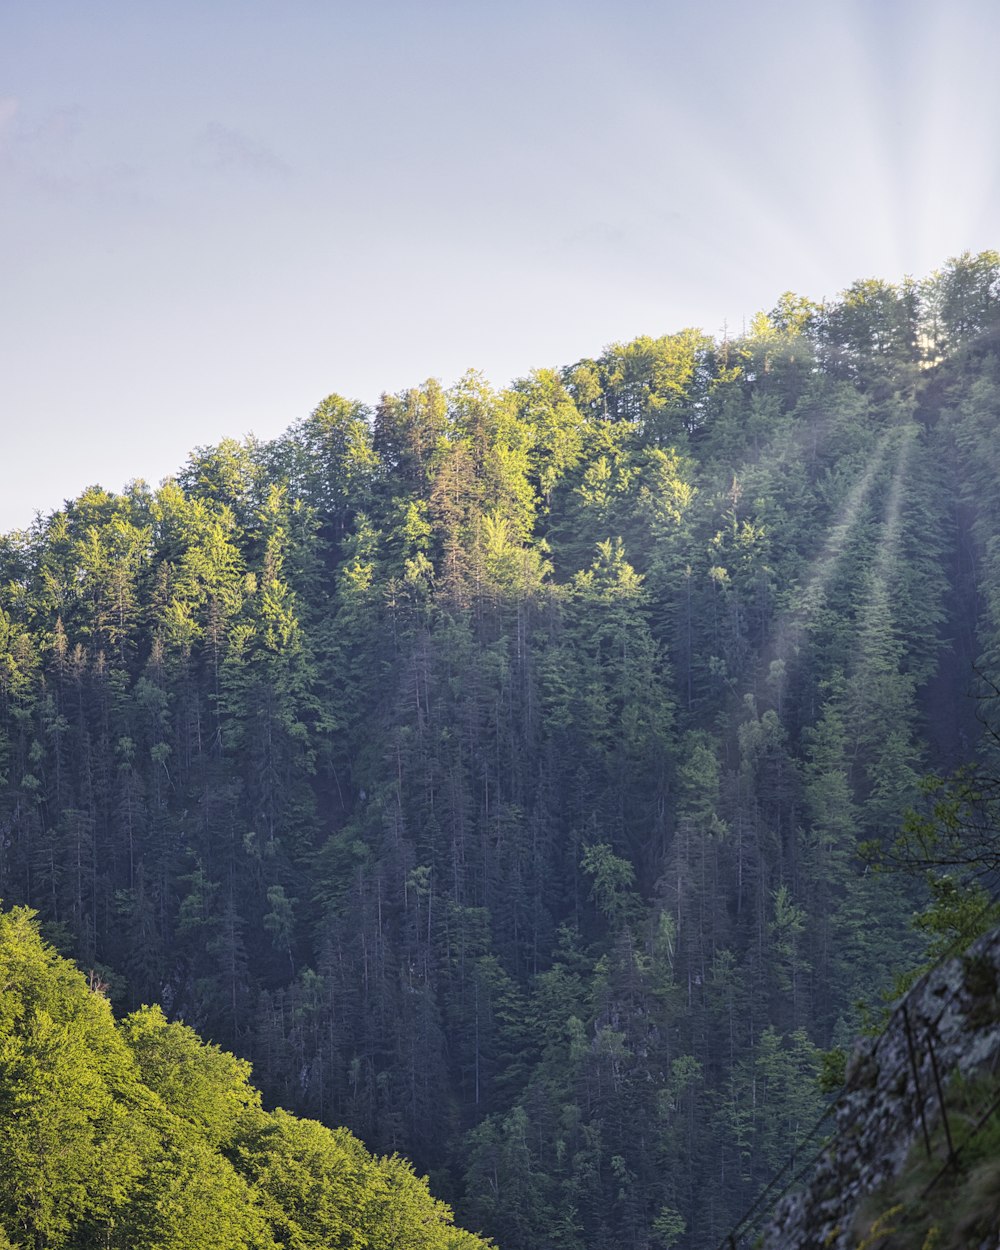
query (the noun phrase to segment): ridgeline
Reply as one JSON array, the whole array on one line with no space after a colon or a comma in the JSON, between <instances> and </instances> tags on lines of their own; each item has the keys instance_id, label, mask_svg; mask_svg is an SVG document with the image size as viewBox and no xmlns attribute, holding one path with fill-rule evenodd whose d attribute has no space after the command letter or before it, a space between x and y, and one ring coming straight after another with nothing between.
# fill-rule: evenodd
<instances>
[{"instance_id":1,"label":"ridgeline","mask_svg":"<svg viewBox=\"0 0 1000 1250\"><path fill-rule=\"evenodd\" d=\"M975 683L1000 680L1000 256L961 256L924 282L858 282L825 307L788 294L739 339L717 342L693 330L609 347L600 358L536 372L498 392L473 373L446 391L435 381L366 406L332 395L280 438L201 448L158 490L137 481L117 496L97 487L0 542L0 896L36 910L47 938L102 980L117 1012L133 1012L115 1029L105 1000L78 987L80 1027L100 1029L108 1064L124 1065L101 1106L149 1107L141 1165L107 1165L107 1195L66 1173L67 1211L93 1228L130 1201L145 1210L165 1150L231 1196L205 1199L254 1224L221 1245L328 1244L277 1230L283 1198L260 1178L295 1172L300 1151L347 1152L362 1177L389 1177L428 1212L428 1246L481 1244L452 1229L404 1165L371 1161L349 1135L259 1109L240 1062L198 1042L177 1020L252 1063L266 1104L352 1131L377 1155L406 1154L465 1225L495 1238L504 1250L705 1250L725 1234L824 1104L816 1080L825 1050L849 1045L869 1004L958 924L943 878L871 871L870 855L890 852L923 775L974 762L981 747ZM215 1130L160 1074L158 1048L176 1045L227 1075L217 1096L240 1104ZM7 1188L0 1211L15 1245L91 1245L25 1233L33 1191Z\"/></svg>"}]
</instances>

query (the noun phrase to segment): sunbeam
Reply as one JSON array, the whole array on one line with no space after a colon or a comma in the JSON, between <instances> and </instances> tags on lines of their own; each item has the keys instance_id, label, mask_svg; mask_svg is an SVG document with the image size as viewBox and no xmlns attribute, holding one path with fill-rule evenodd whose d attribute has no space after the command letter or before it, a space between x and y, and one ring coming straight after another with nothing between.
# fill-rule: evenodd
<instances>
[{"instance_id":1,"label":"sunbeam","mask_svg":"<svg viewBox=\"0 0 1000 1250\"><path fill-rule=\"evenodd\" d=\"M806 582L797 600L779 615L774 632L775 641L767 658L770 662L770 672L783 685L787 666L800 652L803 635L824 604L827 586L839 567L851 536L859 520L896 431L890 429L881 436L864 471L853 485L830 528L822 550L811 564Z\"/></svg>"},{"instance_id":2,"label":"sunbeam","mask_svg":"<svg viewBox=\"0 0 1000 1250\"><path fill-rule=\"evenodd\" d=\"M821 606L826 589L842 558L849 538L858 522L862 507L866 503L895 431L887 431L880 439L864 472L851 489L832 526L823 549L812 565L811 572L802 593L797 610L790 614L790 624L803 625Z\"/></svg>"},{"instance_id":3,"label":"sunbeam","mask_svg":"<svg viewBox=\"0 0 1000 1250\"><path fill-rule=\"evenodd\" d=\"M880 541L873 572L875 578L885 581L894 564L898 552L900 519L903 491L906 484L910 457L916 432L916 426L908 425L903 430L898 457L888 496L882 537Z\"/></svg>"},{"instance_id":4,"label":"sunbeam","mask_svg":"<svg viewBox=\"0 0 1000 1250\"><path fill-rule=\"evenodd\" d=\"M857 650L854 657L853 671L858 671L874 658L873 653L883 635L884 628L891 627L890 581L899 555L900 523L903 494L907 480L909 462L916 431L915 426L904 427L895 467L888 494L880 541L867 578L867 593L857 617Z\"/></svg>"}]
</instances>

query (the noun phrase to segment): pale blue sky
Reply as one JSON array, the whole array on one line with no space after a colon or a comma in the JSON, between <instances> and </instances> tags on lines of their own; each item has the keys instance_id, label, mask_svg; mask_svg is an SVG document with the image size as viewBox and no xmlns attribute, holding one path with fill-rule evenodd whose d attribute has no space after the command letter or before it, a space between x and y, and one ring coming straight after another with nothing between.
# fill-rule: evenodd
<instances>
[{"instance_id":1,"label":"pale blue sky","mask_svg":"<svg viewBox=\"0 0 1000 1250\"><path fill-rule=\"evenodd\" d=\"M856 277L923 275L960 250L1000 246L998 160L1000 8L987 0L735 3L452 2L323 0L4 0L0 8L0 422L0 529L20 526L96 481L114 490L136 475L155 483L181 465L191 447L228 435L275 435L333 390L368 401L435 375L448 384L473 366L501 385L537 366L566 364L616 341L696 325L712 333L734 330L785 290L831 297Z\"/></svg>"}]
</instances>

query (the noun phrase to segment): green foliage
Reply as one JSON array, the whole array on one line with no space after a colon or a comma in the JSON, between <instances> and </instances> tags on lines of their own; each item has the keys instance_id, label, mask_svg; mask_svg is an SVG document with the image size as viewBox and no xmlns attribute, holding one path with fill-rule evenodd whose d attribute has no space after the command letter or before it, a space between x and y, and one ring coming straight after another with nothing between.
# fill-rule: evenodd
<instances>
[{"instance_id":1,"label":"green foliage","mask_svg":"<svg viewBox=\"0 0 1000 1250\"><path fill-rule=\"evenodd\" d=\"M249 1084L250 1064L202 1042L190 1028L167 1021L159 1008L142 1008L117 1027L105 999L67 962L42 943L29 910L0 913L0 1170L0 1226L16 1243L50 1247L120 1247L124 1250L271 1250L329 1246L426 1250L473 1250L487 1243L452 1227L450 1209L430 1196L425 1183L399 1158L373 1159L350 1133L261 1108L259 1094Z\"/></svg>"},{"instance_id":2,"label":"green foliage","mask_svg":"<svg viewBox=\"0 0 1000 1250\"><path fill-rule=\"evenodd\" d=\"M251 1108L259 1107L261 1097L249 1084L250 1064L201 1041L192 1030L181 1024L168 1022L159 1007L143 1007L122 1021L121 1033L137 1061L142 1082L157 1094L167 1108L180 1118L190 1121L214 1149L228 1145L240 1117Z\"/></svg>"},{"instance_id":3,"label":"green foliage","mask_svg":"<svg viewBox=\"0 0 1000 1250\"><path fill-rule=\"evenodd\" d=\"M927 1158L922 1140L916 1141L901 1172L868 1199L858 1214L855 1230L861 1244L877 1244L887 1250L921 1250L930 1245L936 1250L959 1250L982 1243L994 1235L1000 1216L1000 1121L995 1112L998 1091L996 1074L981 1073L970 1079L956 1076L944 1091L957 1165L947 1167L948 1147L940 1119L931 1130L931 1157ZM993 1107L993 1114L983 1117Z\"/></svg>"},{"instance_id":4,"label":"green foliage","mask_svg":"<svg viewBox=\"0 0 1000 1250\"><path fill-rule=\"evenodd\" d=\"M820 1071L817 1079L819 1088L824 1094L838 1094L845 1084L848 1055L842 1047L836 1047L820 1054Z\"/></svg>"},{"instance_id":5,"label":"green foliage","mask_svg":"<svg viewBox=\"0 0 1000 1250\"><path fill-rule=\"evenodd\" d=\"M469 1221L503 1237L506 1250L715 1245L816 1110L819 1054L849 1045L862 999L877 1005L899 969L914 969L995 918L968 878L995 889L997 748L960 695L977 664L985 694L1000 677L999 261L986 253L955 258L925 283L862 280L822 307L788 292L740 338L716 343L694 329L617 344L562 371L540 370L500 390L472 372L448 390L434 380L366 406L332 394L281 437L198 448L175 480L114 495L96 487L0 545L0 891L29 907L127 1013L105 1052L90 1049L49 1006L1 1039L16 1085L47 1054L54 1076L7 1139L17 1189L0 1221L15 1243L35 1218L39 1237L87 1246L131 1220L133 1245L195 1245L213 1201L232 1213L218 1245L392 1244L450 1227L395 1152L407 1153ZM108 1004L88 991L73 1028L105 1029ZM344 1132L319 1126L344 1123L386 1160L371 1162ZM919 776L967 771L922 795ZM169 1194L170 1232L153 1195Z\"/></svg>"}]
</instances>

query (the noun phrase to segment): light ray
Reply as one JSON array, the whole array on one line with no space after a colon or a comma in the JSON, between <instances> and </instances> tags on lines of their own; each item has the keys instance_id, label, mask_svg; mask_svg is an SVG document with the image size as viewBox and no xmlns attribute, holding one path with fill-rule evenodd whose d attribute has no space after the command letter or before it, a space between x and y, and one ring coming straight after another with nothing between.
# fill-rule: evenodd
<instances>
[{"instance_id":1,"label":"light ray","mask_svg":"<svg viewBox=\"0 0 1000 1250\"><path fill-rule=\"evenodd\" d=\"M895 432L891 429L882 435L865 470L854 484L831 526L823 549L812 563L810 573L796 605L785 610L778 618L773 659L787 664L799 651L803 634L824 603L828 586L843 559L849 540L857 525Z\"/></svg>"},{"instance_id":2,"label":"light ray","mask_svg":"<svg viewBox=\"0 0 1000 1250\"><path fill-rule=\"evenodd\" d=\"M900 537L900 522L903 493L908 476L909 461L915 436L915 428L911 425L905 429L889 491L883 525L883 532L869 576L866 600L858 617L858 649L855 668L861 665L870 655L878 625L889 608L889 581L897 560Z\"/></svg>"},{"instance_id":3,"label":"light ray","mask_svg":"<svg viewBox=\"0 0 1000 1250\"><path fill-rule=\"evenodd\" d=\"M909 463L916 431L914 426L907 426L904 431L896 467L890 487L885 516L883 536L879 545L874 571L874 576L885 581L895 562L899 544L900 520L903 492L907 480Z\"/></svg>"}]
</instances>

